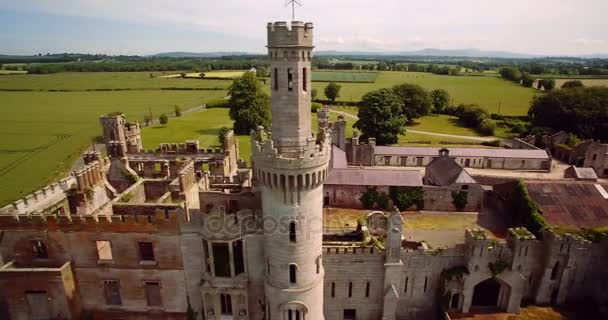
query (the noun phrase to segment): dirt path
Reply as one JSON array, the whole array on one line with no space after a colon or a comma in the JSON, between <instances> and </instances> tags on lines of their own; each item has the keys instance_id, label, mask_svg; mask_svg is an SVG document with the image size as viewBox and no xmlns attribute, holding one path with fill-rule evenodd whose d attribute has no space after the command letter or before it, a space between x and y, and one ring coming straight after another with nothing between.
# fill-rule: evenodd
<instances>
[{"instance_id":1,"label":"dirt path","mask_svg":"<svg viewBox=\"0 0 608 320\"><path fill-rule=\"evenodd\" d=\"M447 134L432 132L407 129L408 132L422 134L437 136L453 138L469 140L482 141L494 141L500 138L494 137L485 137L467 136L459 135ZM350 113L336 110L331 110L330 108L330 112L336 113L355 120L359 119L358 117Z\"/></svg>"}]
</instances>

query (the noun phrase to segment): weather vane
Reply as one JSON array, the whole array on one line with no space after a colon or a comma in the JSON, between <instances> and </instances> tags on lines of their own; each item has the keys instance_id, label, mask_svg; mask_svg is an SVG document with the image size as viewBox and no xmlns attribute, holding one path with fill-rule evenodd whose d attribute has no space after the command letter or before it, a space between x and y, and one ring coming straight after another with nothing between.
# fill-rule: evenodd
<instances>
[{"instance_id":1,"label":"weather vane","mask_svg":"<svg viewBox=\"0 0 608 320\"><path fill-rule=\"evenodd\" d=\"M285 6L291 5L292 7L292 21L295 21L295 7L296 5L301 6L303 5L297 0L287 0L285 4Z\"/></svg>"}]
</instances>

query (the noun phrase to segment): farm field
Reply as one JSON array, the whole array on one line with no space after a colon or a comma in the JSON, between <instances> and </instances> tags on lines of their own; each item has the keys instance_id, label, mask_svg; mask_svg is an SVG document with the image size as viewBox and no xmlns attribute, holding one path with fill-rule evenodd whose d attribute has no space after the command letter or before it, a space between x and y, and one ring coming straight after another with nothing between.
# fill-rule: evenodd
<instances>
[{"instance_id":1,"label":"farm field","mask_svg":"<svg viewBox=\"0 0 608 320\"><path fill-rule=\"evenodd\" d=\"M204 80L182 79L161 78L162 73L154 72L84 72L60 73L40 75L35 74L2 76L0 78L0 91L24 89L48 91L49 90L71 90L75 91L98 90L121 89L130 89L135 90L142 89L151 90L165 88L200 88L227 89L232 81L228 80ZM154 74L154 78L150 78L150 74Z\"/></svg>"},{"instance_id":2,"label":"farm field","mask_svg":"<svg viewBox=\"0 0 608 320\"><path fill-rule=\"evenodd\" d=\"M235 71L229 70L231 71L225 71L221 70L219 71L213 71L205 72L205 77L210 78L218 78L233 79L241 76L247 71ZM172 74L160 76L160 78L180 78L182 74L176 73L177 74ZM192 78L200 78L200 72L194 73L186 73L186 76Z\"/></svg>"},{"instance_id":3,"label":"farm field","mask_svg":"<svg viewBox=\"0 0 608 320\"><path fill-rule=\"evenodd\" d=\"M585 86L608 86L608 79L587 79L567 78L561 78L559 79L555 79L556 83L556 88L561 88L561 87L565 82L573 80L577 80L582 82Z\"/></svg>"},{"instance_id":4,"label":"farm field","mask_svg":"<svg viewBox=\"0 0 608 320\"><path fill-rule=\"evenodd\" d=\"M378 76L378 72L355 72L347 71L343 72L339 71L313 71L312 76L312 82L342 82L365 83L371 83L375 82Z\"/></svg>"},{"instance_id":5,"label":"farm field","mask_svg":"<svg viewBox=\"0 0 608 320\"><path fill-rule=\"evenodd\" d=\"M499 103L501 107L501 114L508 115L527 115L531 99L539 92L535 89L525 88L494 76L445 76L426 73L404 72L380 72L375 83L341 83L342 89L338 101L351 102L359 101L364 94L372 90L383 88L388 88L401 83L411 83L420 85L428 90L441 88L447 90L453 98L455 104L466 103L475 103L492 113L498 113ZM314 82L313 87L318 89L319 96L325 98L322 91L329 82Z\"/></svg>"},{"instance_id":6,"label":"farm field","mask_svg":"<svg viewBox=\"0 0 608 320\"><path fill-rule=\"evenodd\" d=\"M173 112L173 105L180 105L184 109L200 105L206 101L225 96L225 91L152 91L87 92L0 92L2 104L0 115L5 120L0 132L0 205L4 205L37 189L66 173L80 154L100 133L98 118L102 114L117 111L123 111L131 121L142 120L151 108L154 115Z\"/></svg>"}]
</instances>

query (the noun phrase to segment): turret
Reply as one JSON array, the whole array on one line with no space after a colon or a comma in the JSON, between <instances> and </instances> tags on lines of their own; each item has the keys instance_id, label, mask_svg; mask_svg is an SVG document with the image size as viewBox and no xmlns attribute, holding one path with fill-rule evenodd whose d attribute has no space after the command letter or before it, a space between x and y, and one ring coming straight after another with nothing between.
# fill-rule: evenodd
<instances>
[{"instance_id":1,"label":"turret","mask_svg":"<svg viewBox=\"0 0 608 320\"><path fill-rule=\"evenodd\" d=\"M296 153L303 147L307 145L307 140L312 138L311 125L311 68L313 29L312 23L292 22L291 27L284 22L268 23L268 50L271 62L271 91L273 120L272 125L273 140L276 148L287 153Z\"/></svg>"},{"instance_id":2,"label":"turret","mask_svg":"<svg viewBox=\"0 0 608 320\"><path fill-rule=\"evenodd\" d=\"M312 23L293 22L290 27L284 22L268 23L268 48L271 62L272 138L261 128L252 133L252 162L262 197L262 208L265 222L264 237L264 247L266 262L266 313L268 319L308 319L323 320L323 287L324 271L321 259L322 249L322 231L323 201L322 184L328 174L328 165L331 153L330 139L322 128L317 140L311 133L311 89L310 73L312 49Z\"/></svg>"}]
</instances>

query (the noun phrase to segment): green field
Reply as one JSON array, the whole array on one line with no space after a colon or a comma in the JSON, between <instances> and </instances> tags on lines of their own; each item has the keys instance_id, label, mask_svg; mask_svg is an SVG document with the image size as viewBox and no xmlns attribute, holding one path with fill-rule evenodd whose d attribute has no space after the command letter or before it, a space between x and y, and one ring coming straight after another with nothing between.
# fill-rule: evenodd
<instances>
[{"instance_id":1,"label":"green field","mask_svg":"<svg viewBox=\"0 0 608 320\"><path fill-rule=\"evenodd\" d=\"M178 105L184 110L226 96L231 80L212 80L161 78L164 73L135 72L131 73L64 73L44 75L12 75L0 76L0 113L5 122L0 132L0 204L6 204L35 190L69 171L74 161L100 132L98 117L102 114L117 111L125 112L129 120L141 120L151 110L156 117L162 113L172 113L174 105ZM525 114L535 91L521 87L493 76L459 77L440 76L425 73L379 72L375 83L342 83L342 101L358 100L365 92L405 82L416 83L428 89L446 88L458 103L477 103L495 113L499 102L502 102L502 114ZM226 109L202 111L178 119L172 117L167 128L144 128L144 143L146 148L156 148L160 142L181 142L188 139L199 139L202 146L215 145L218 128L231 125ZM478 135L473 131L460 127L449 119L425 117L418 121L417 130L449 133L461 135ZM399 140L402 144L408 141L450 141L450 138L419 134L409 133ZM239 137L243 158L249 160L249 137ZM347 118L348 135L352 134L353 119ZM314 87L322 90L328 82L315 82ZM316 131L316 113L312 117L313 127ZM349 72L321 72L335 75ZM32 90L32 92L12 92L12 90ZM343 109L356 114L356 109ZM333 121L338 115L331 114ZM175 90L180 88L197 90Z\"/></svg>"},{"instance_id":2,"label":"green field","mask_svg":"<svg viewBox=\"0 0 608 320\"><path fill-rule=\"evenodd\" d=\"M378 72L355 72L343 71L345 72L337 71L314 71L312 74L312 82L340 82L363 83L372 83L376 80L378 76Z\"/></svg>"},{"instance_id":3,"label":"green field","mask_svg":"<svg viewBox=\"0 0 608 320\"><path fill-rule=\"evenodd\" d=\"M403 83L412 83L420 85L428 90L441 88L447 90L453 98L455 104L466 103L476 103L492 113L497 113L500 105L500 113L506 115L523 115L527 114L531 100L538 91L534 89L526 88L494 76L445 76L426 73L404 72L380 72L377 79L374 83L341 83L342 89L338 101L351 102L359 101L364 94L372 90L391 87ZM322 91L329 82L314 82L313 87L318 89L320 97L325 98Z\"/></svg>"},{"instance_id":4,"label":"green field","mask_svg":"<svg viewBox=\"0 0 608 320\"><path fill-rule=\"evenodd\" d=\"M5 120L0 132L0 205L4 205L37 189L66 173L80 154L100 133L98 118L101 114L117 111L125 112L129 120L141 120L151 110L156 117L162 113L172 113L175 104L181 106L183 110L200 105L212 99L217 99L226 96L226 90L184 91L153 90L164 86L158 84L159 79L150 79L148 74L140 73L127 74L123 73L115 74L106 73L92 74L80 74L65 73L49 75L17 75L0 77L0 89L31 88L46 90L60 87L67 90L81 90L74 92L12 92L0 91L0 115ZM85 91L111 87L118 88L127 88L133 85L151 88L147 90L115 91Z\"/></svg>"}]
</instances>

